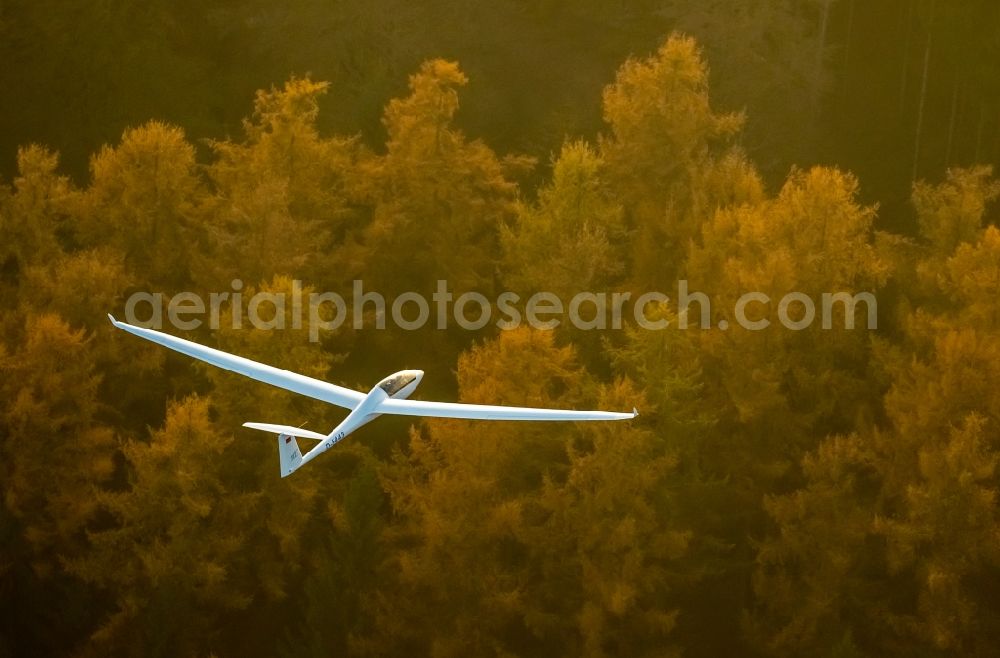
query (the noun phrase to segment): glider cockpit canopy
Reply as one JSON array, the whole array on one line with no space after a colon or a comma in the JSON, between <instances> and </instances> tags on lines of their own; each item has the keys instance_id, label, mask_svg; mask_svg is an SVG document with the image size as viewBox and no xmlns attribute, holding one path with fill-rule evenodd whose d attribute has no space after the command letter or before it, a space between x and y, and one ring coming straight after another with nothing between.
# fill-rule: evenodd
<instances>
[{"instance_id":1,"label":"glider cockpit canopy","mask_svg":"<svg viewBox=\"0 0 1000 658\"><path fill-rule=\"evenodd\" d=\"M404 370L391 375L380 382L378 386L390 397L394 396L419 378L419 372L412 370Z\"/></svg>"}]
</instances>

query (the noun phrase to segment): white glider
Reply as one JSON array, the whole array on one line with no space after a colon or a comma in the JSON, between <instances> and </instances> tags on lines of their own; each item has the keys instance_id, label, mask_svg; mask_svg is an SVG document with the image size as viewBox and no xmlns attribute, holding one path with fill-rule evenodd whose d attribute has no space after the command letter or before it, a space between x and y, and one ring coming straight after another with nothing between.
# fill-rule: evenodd
<instances>
[{"instance_id":1,"label":"white glider","mask_svg":"<svg viewBox=\"0 0 1000 658\"><path fill-rule=\"evenodd\" d=\"M285 477L332 447L352 432L383 414L491 420L548 421L576 421L621 420L634 418L639 412L580 411L407 400L423 378L423 370L404 370L386 377L367 394L257 362L154 330L119 321L109 314L109 319L115 327L207 363L271 385L351 410L346 418L327 435L291 426L251 422L244 423L245 427L277 434L281 477ZM312 439L321 442L304 455L300 452L296 438Z\"/></svg>"}]
</instances>

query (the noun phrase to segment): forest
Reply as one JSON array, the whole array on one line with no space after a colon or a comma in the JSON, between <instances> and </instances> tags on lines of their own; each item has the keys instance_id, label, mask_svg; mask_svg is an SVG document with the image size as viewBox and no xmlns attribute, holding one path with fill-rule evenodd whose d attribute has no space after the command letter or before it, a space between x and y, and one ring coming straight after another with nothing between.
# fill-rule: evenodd
<instances>
[{"instance_id":1,"label":"forest","mask_svg":"<svg viewBox=\"0 0 1000 658\"><path fill-rule=\"evenodd\" d=\"M1000 8L985 0L817 0L429 3L223 2L108 2L89 7L17 0L0 4L1 85L0 191L0 658L27 656L620 656L987 657L1000 645L1000 212ZM669 330L553 328L377 329L375 316L319 335L290 321L282 331L232 327L233 303L223 304L221 327L164 331L272 365L363 391L401 367L426 370L418 398L576 409L641 409L637 420L619 423L508 423L383 417L289 478L280 479L273 438L241 427L246 420L285 423L326 432L344 416L340 409L211 368L114 329L107 321L135 292L223 292L244 281L242 305L256 292L334 291L349 299L354 280L389 297L410 290L430 297L438 281L483 295L671 290L679 279L712 298L712 326L680 328L672 306L650 308ZM878 328L840 321L793 331L779 326L777 303L761 306L772 329L719 328L748 290L779 299L786 293L871 292L878 300Z\"/></svg>"}]
</instances>

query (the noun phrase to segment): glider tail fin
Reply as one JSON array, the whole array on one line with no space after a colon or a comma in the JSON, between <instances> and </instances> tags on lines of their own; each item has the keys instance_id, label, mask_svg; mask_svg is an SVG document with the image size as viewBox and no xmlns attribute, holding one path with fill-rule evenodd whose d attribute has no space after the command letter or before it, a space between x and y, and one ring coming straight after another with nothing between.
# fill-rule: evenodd
<instances>
[{"instance_id":1,"label":"glider tail fin","mask_svg":"<svg viewBox=\"0 0 1000 658\"><path fill-rule=\"evenodd\" d=\"M296 438L304 438L321 441L328 436L298 427L266 423L246 422L243 427L269 432L277 435L280 467L280 473L282 478L286 477L299 468L304 462Z\"/></svg>"},{"instance_id":2,"label":"glider tail fin","mask_svg":"<svg viewBox=\"0 0 1000 658\"><path fill-rule=\"evenodd\" d=\"M289 434L280 433L277 437L281 477L283 478L288 476L302 465L302 455L295 437Z\"/></svg>"}]
</instances>

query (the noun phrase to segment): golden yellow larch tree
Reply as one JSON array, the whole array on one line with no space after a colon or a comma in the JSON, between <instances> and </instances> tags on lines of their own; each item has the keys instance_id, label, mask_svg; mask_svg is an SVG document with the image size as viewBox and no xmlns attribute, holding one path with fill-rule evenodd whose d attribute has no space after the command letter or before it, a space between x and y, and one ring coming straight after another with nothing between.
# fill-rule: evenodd
<instances>
[{"instance_id":1,"label":"golden yellow larch tree","mask_svg":"<svg viewBox=\"0 0 1000 658\"><path fill-rule=\"evenodd\" d=\"M503 280L508 288L526 296L539 291L548 291L567 301L578 292L603 291L618 277L623 274L625 238L622 208L614 200L605 178L603 160L587 142L578 141L564 144L558 158L553 162L552 182L540 191L537 205L520 204L517 222L501 228L501 243L503 250Z\"/></svg>"},{"instance_id":2,"label":"golden yellow larch tree","mask_svg":"<svg viewBox=\"0 0 1000 658\"><path fill-rule=\"evenodd\" d=\"M886 427L850 437L829 439L803 460L806 484L794 492L769 498L766 506L779 531L761 543L755 576L760 640L775 655L815 651L839 642L855 651L951 652L974 656L990 655L1000 633L989 583L1000 562L995 546L1000 530L995 474L998 456L996 419L1000 413L1000 356L995 339L995 229L989 227L942 249L955 249L951 257L931 245L915 265L925 273L937 271L933 285L910 290L918 307L905 309L900 342L878 341L875 366L889 386L883 400ZM948 183L937 191L948 197ZM834 627L847 635L837 640Z\"/></svg>"},{"instance_id":3,"label":"golden yellow larch tree","mask_svg":"<svg viewBox=\"0 0 1000 658\"><path fill-rule=\"evenodd\" d=\"M4 236L0 244L0 265L3 269L3 277L0 281L0 297L8 306L13 305L14 294L6 292L8 288L16 288L19 283L18 276L31 264L57 258L63 249L58 237L60 231L67 230L78 192L66 177L58 173L58 155L40 146L34 145L18 149L17 161L18 171L12 188L0 185L0 235Z\"/></svg>"},{"instance_id":4,"label":"golden yellow larch tree","mask_svg":"<svg viewBox=\"0 0 1000 658\"><path fill-rule=\"evenodd\" d=\"M71 571L85 580L106 588L113 594L116 608L92 637L88 651L94 654L143 655L154 651L169 655L204 655L213 648L212 636L225 613L246 608L253 600L258 585L252 571L253 553L247 550L248 521L255 513L258 495L243 489L224 474L233 453L233 435L212 423L209 398L190 397L169 404L164 428L153 430L147 440L127 439L122 446L128 472L128 487L103 491L94 499L115 520L113 525L90 532L91 549L68 562Z\"/></svg>"},{"instance_id":5,"label":"golden yellow larch tree","mask_svg":"<svg viewBox=\"0 0 1000 658\"><path fill-rule=\"evenodd\" d=\"M94 494L111 476L114 468L115 446L113 429L99 420L103 405L99 398L100 376L88 351L88 341L82 330L74 330L56 314L29 314L19 341L3 353L0 368L2 379L0 390L6 403L2 411L3 500L6 510L15 520L27 552L22 558L42 577L58 573L60 560L80 551L84 538L83 533L97 511Z\"/></svg>"},{"instance_id":6,"label":"golden yellow larch tree","mask_svg":"<svg viewBox=\"0 0 1000 658\"><path fill-rule=\"evenodd\" d=\"M695 39L674 33L647 59L630 59L618 69L615 81L603 90L603 116L610 129L600 142L600 151L607 164L609 180L625 207L627 224L633 230L631 276L636 285L650 289L672 279L680 269L689 240L696 238L699 227L717 207L747 194L756 195L759 184L751 167L732 168L730 140L740 131L744 118L740 115L715 113L709 101L708 70ZM720 166L739 177L720 187L712 171Z\"/></svg>"},{"instance_id":7,"label":"golden yellow larch tree","mask_svg":"<svg viewBox=\"0 0 1000 658\"><path fill-rule=\"evenodd\" d=\"M129 269L142 275L144 282L176 289L189 283L191 263L198 229L197 208L206 196L202 181L197 172L194 149L180 128L157 121L151 121L139 127L127 129L117 146L105 146L91 161L91 182L81 202L79 229L80 241L87 246L111 246L124 256Z\"/></svg>"},{"instance_id":8,"label":"golden yellow larch tree","mask_svg":"<svg viewBox=\"0 0 1000 658\"><path fill-rule=\"evenodd\" d=\"M523 527L547 474L564 480L568 459L565 450L566 433L575 434L576 428L539 423L513 424L441 420L412 431L410 445L381 476L400 522L388 536L394 547L385 568L396 575L397 586L385 596L379 618L390 645L443 656L479 655L505 655L524 643L539 643L525 618L532 577L524 561L527 556ZM550 406L555 399L570 407L594 394L590 377L576 365L573 349L554 345L552 333L523 328L502 333L497 339L475 347L460 358L458 373L460 400L470 402Z\"/></svg>"},{"instance_id":9,"label":"golden yellow larch tree","mask_svg":"<svg viewBox=\"0 0 1000 658\"><path fill-rule=\"evenodd\" d=\"M944 182L936 184L919 181L914 184L912 198L917 214L920 233L935 253L946 255L952 253L962 242L974 242L979 235L989 204L1000 195L1000 182L995 179L991 168L986 166L948 169Z\"/></svg>"},{"instance_id":10,"label":"golden yellow larch tree","mask_svg":"<svg viewBox=\"0 0 1000 658\"><path fill-rule=\"evenodd\" d=\"M702 325L704 304L692 301L687 310L688 323L701 327L702 361L711 380L719 378L739 422L772 439L792 442L773 451L772 455L786 454L795 441L809 439L801 433L813 424L835 418L855 421L871 401L864 388L870 331L878 327L878 301L853 300L858 293L874 293L885 281L889 269L875 248L872 226L876 209L859 203L857 179L836 169L817 167L808 171L794 170L776 198L720 211L704 226L702 245L693 247L688 265L689 289L706 293L711 303L708 328ZM746 293L767 295L742 306L743 316L737 316L737 304ZM844 292L850 298L838 301L831 296ZM781 304L790 293L798 296L798 300Z\"/></svg>"},{"instance_id":11,"label":"golden yellow larch tree","mask_svg":"<svg viewBox=\"0 0 1000 658\"><path fill-rule=\"evenodd\" d=\"M884 453L879 449L893 438L876 433L865 436L856 435L828 437L800 463L807 484L790 494L766 496L764 506L778 530L757 543L753 578L754 610L749 622L749 634L768 655L805 655L841 646L846 656L857 654L856 638L869 647L888 646L893 641L885 631L891 605L888 581L871 577L881 566L882 553L878 549L876 521L882 495Z\"/></svg>"},{"instance_id":12,"label":"golden yellow larch tree","mask_svg":"<svg viewBox=\"0 0 1000 658\"><path fill-rule=\"evenodd\" d=\"M352 262L364 268L365 280L385 291L418 290L430 292L436 279L448 280L453 289L489 291L493 289L499 228L502 222L508 222L514 217L517 187L509 177L511 160L499 158L483 141L467 139L452 121L459 105L458 90L468 82L457 63L437 59L424 62L418 71L409 78L409 95L389 101L382 120L388 134L385 155L369 159L360 171L365 182L358 186L372 219L363 232L359 254Z\"/></svg>"},{"instance_id":13,"label":"golden yellow larch tree","mask_svg":"<svg viewBox=\"0 0 1000 658\"><path fill-rule=\"evenodd\" d=\"M235 271L248 281L266 280L276 275L291 275L307 280L326 279L326 289L334 289L346 275L338 251L352 230L352 214L347 205L353 190L354 165L361 149L356 139L320 136L317 126L321 97L327 93L330 84L305 78L292 78L281 87L257 92L252 116L244 121L244 142L212 141L215 160L207 169L215 193L204 209L208 244L196 267L201 285L226 285Z\"/></svg>"},{"instance_id":14,"label":"golden yellow larch tree","mask_svg":"<svg viewBox=\"0 0 1000 658\"><path fill-rule=\"evenodd\" d=\"M540 638L573 654L593 657L621 655L677 655L671 636L678 613L672 589L684 567L680 561L687 551L692 534L678 523L673 472L678 457L667 440L641 423L607 423L586 427L581 438L567 436L568 472L547 477L536 503L526 507L524 536L530 553L525 622ZM603 408L618 408L627 404L645 404L641 392L625 379L603 388L599 400Z\"/></svg>"}]
</instances>

